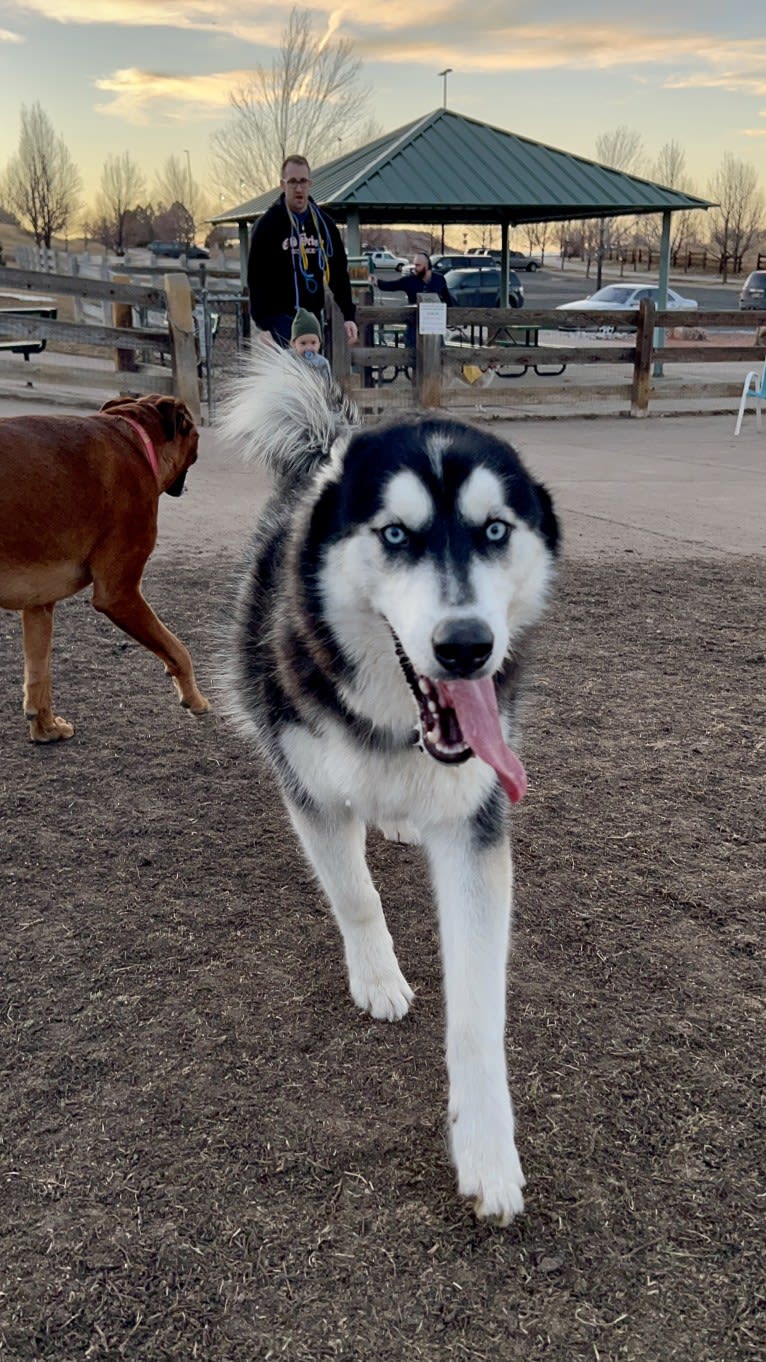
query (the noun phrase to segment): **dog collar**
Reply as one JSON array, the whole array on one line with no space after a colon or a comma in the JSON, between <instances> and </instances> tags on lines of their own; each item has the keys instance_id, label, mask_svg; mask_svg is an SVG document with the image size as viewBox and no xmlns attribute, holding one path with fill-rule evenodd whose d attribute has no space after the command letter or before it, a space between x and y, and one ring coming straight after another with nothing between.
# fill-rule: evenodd
<instances>
[{"instance_id":1,"label":"dog collar","mask_svg":"<svg viewBox=\"0 0 766 1362\"><path fill-rule=\"evenodd\" d=\"M118 416L135 430L139 435L141 439L147 459L153 471L158 484L160 483L160 476L158 462L155 448L153 443L147 432L138 422L120 413L113 413Z\"/></svg>"}]
</instances>

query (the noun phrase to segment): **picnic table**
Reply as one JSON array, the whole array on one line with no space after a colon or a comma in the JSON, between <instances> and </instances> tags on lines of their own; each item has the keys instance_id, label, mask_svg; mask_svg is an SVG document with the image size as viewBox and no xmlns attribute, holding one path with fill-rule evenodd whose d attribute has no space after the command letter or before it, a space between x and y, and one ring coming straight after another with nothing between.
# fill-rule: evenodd
<instances>
[{"instance_id":1,"label":"picnic table","mask_svg":"<svg viewBox=\"0 0 766 1362\"><path fill-rule=\"evenodd\" d=\"M506 347L510 350L514 347L527 348L539 348L540 327L520 324L507 324L494 329L471 324L468 329L468 339L471 346L484 344L494 346ZM562 363L552 367L545 367L541 364L535 363L531 365L526 360L514 365L511 355L507 364L496 365L496 371L499 377L514 378L522 377L531 366L539 376L558 376L565 372L566 364Z\"/></svg>"},{"instance_id":2,"label":"picnic table","mask_svg":"<svg viewBox=\"0 0 766 1362\"><path fill-rule=\"evenodd\" d=\"M404 348L406 344L406 326L401 323L377 324L374 329L374 344L378 346L385 346L395 350ZM405 362L397 362L397 357L393 355L391 365L373 368L371 372L373 376L373 381L377 384L393 383L401 372L406 378L411 378L410 366Z\"/></svg>"}]
</instances>

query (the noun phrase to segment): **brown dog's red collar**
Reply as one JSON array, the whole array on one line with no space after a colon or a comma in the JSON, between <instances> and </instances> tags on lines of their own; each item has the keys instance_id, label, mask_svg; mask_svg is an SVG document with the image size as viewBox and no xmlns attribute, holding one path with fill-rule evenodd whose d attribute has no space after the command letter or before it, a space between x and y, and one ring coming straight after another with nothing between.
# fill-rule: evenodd
<instances>
[{"instance_id":1,"label":"brown dog's red collar","mask_svg":"<svg viewBox=\"0 0 766 1362\"><path fill-rule=\"evenodd\" d=\"M131 418L118 412L107 414L117 416L131 426L140 436L147 459L153 471L158 484L160 484L160 476L157 455L153 442L146 431L138 422Z\"/></svg>"}]
</instances>

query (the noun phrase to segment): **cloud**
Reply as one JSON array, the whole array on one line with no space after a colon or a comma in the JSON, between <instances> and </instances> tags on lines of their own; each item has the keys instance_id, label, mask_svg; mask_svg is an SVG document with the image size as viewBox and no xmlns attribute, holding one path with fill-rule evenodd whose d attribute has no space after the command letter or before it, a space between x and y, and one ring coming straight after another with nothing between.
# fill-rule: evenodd
<instances>
[{"instance_id":1,"label":"cloud","mask_svg":"<svg viewBox=\"0 0 766 1362\"><path fill-rule=\"evenodd\" d=\"M591 1L588 14L527 21L530 6L510 0L482 0L481 25L462 0L393 0L362 11L348 0L313 0L312 10L325 43L335 36L351 38L358 54L369 62L438 70L447 65L467 75L569 71L578 73L624 71L644 86L680 90L711 89L756 96L766 93L766 40L755 38L732 39L704 29L662 27L660 22L610 18L608 5ZM263 0L255 7L251 0L100 0L97 8L91 0L15 0L15 11L32 12L61 24L203 31L246 45L238 61L269 62L269 51L277 48L288 16L283 0ZM209 119L227 105L230 90L249 81L247 71L161 76L132 68L105 75L96 86L111 97L99 106L100 111L136 123L152 117Z\"/></svg>"},{"instance_id":2,"label":"cloud","mask_svg":"<svg viewBox=\"0 0 766 1362\"><path fill-rule=\"evenodd\" d=\"M444 65L451 63L464 72L582 70L633 67L677 68L665 83L672 88L713 85L752 91L764 86L766 43L757 39L728 40L706 30L664 28L656 22L612 21L607 4L591 2L589 15L561 19L553 14L548 22L523 22L529 6L506 0L483 0L480 26L473 11L460 0L392 0L360 14L357 6L335 0L314 0L312 11L320 25L327 23L326 38L335 33L352 38L360 54L370 60ZM277 46L288 15L282 0L262 0L255 8L250 0L101 0L97 8L91 0L15 0L16 11L41 15L57 23L207 31L264 47Z\"/></svg>"},{"instance_id":3,"label":"cloud","mask_svg":"<svg viewBox=\"0 0 766 1362\"><path fill-rule=\"evenodd\" d=\"M11 43L21 43L25 41L23 36L12 31L0 28L0 43L4 42Z\"/></svg>"},{"instance_id":4,"label":"cloud","mask_svg":"<svg viewBox=\"0 0 766 1362\"><path fill-rule=\"evenodd\" d=\"M477 31L472 19L450 20L438 26L423 22L421 13L409 6L400 28L387 21L374 41L366 24L351 20L348 28L361 55L369 59L423 64L452 63L462 72L487 71L601 70L650 67L656 80L667 85L725 83L745 88L756 79L763 85L766 62L766 41L754 44L752 40L722 42L720 35L688 32L659 32L624 23L571 22L526 24L509 21L507 7L496 7L496 19L483 9L481 31ZM668 68L687 68L670 77L663 75Z\"/></svg>"},{"instance_id":5,"label":"cloud","mask_svg":"<svg viewBox=\"0 0 766 1362\"><path fill-rule=\"evenodd\" d=\"M185 120L202 121L219 117L222 109L227 108L231 91L248 83L251 74L247 71L228 71L195 76L192 81L187 77L126 68L94 81L96 88L110 94L113 98L96 106L97 111L139 125L164 117L169 121Z\"/></svg>"},{"instance_id":6,"label":"cloud","mask_svg":"<svg viewBox=\"0 0 766 1362\"><path fill-rule=\"evenodd\" d=\"M177 30L211 31L217 34L233 36L252 43L263 44L277 43L285 22L285 9L277 0L259 6L256 18L249 0L232 0L231 5L222 0L137 0L101 0L96 8L91 0L15 0L15 9L37 15L60 24L96 25L139 28L165 27Z\"/></svg>"},{"instance_id":7,"label":"cloud","mask_svg":"<svg viewBox=\"0 0 766 1362\"><path fill-rule=\"evenodd\" d=\"M664 83L666 88L679 89L698 89L702 88L723 89L730 93L741 93L759 95L766 93L766 80L762 72L754 73L747 69L741 71L727 70L719 72L700 72L681 77L670 77ZM766 68L766 43L763 44L763 67Z\"/></svg>"}]
</instances>

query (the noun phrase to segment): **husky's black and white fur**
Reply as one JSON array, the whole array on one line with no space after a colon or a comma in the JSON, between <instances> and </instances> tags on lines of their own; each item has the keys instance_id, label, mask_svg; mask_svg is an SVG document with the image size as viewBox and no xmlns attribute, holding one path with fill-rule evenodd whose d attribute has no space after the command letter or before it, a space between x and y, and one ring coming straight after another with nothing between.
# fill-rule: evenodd
<instances>
[{"instance_id":1,"label":"husky's black and white fur","mask_svg":"<svg viewBox=\"0 0 766 1362\"><path fill-rule=\"evenodd\" d=\"M287 810L342 931L352 998L377 1019L400 1020L412 1002L365 859L366 824L415 826L429 859L439 913L445 985L450 1138L461 1193L474 1200L478 1215L506 1222L523 1208L524 1177L516 1150L504 1050L504 1014L512 880L506 806L524 793L525 772L506 744L514 734L526 639L543 609L553 571L559 533L549 494L528 475L513 447L495 436L437 414L365 429L320 378L289 353L262 354L233 390L222 424L224 434L272 468L276 487L254 543L253 556L241 593L228 670L231 710L267 753L280 780Z\"/></svg>"}]
</instances>

